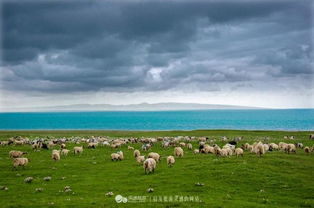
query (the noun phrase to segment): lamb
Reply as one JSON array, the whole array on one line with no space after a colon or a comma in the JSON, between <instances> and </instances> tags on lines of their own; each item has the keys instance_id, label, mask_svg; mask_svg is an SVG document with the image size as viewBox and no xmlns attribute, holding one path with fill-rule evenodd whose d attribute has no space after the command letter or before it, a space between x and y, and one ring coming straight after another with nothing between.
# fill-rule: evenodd
<instances>
[{"instance_id":1,"label":"lamb","mask_svg":"<svg viewBox=\"0 0 314 208\"><path fill-rule=\"evenodd\" d=\"M18 151L14 150L10 151L9 154L10 158L18 158L25 154L27 154L27 152Z\"/></svg>"},{"instance_id":2,"label":"lamb","mask_svg":"<svg viewBox=\"0 0 314 208\"><path fill-rule=\"evenodd\" d=\"M189 150L192 150L193 148L192 144L190 143L189 143L186 145Z\"/></svg>"},{"instance_id":3,"label":"lamb","mask_svg":"<svg viewBox=\"0 0 314 208\"><path fill-rule=\"evenodd\" d=\"M136 159L139 155L140 157L140 153L141 154L139 150L136 149L136 151L135 149L133 154Z\"/></svg>"},{"instance_id":4,"label":"lamb","mask_svg":"<svg viewBox=\"0 0 314 208\"><path fill-rule=\"evenodd\" d=\"M134 147L128 146L128 150L134 150Z\"/></svg>"},{"instance_id":5,"label":"lamb","mask_svg":"<svg viewBox=\"0 0 314 208\"><path fill-rule=\"evenodd\" d=\"M56 161L60 160L60 150L53 150L52 153L52 158L55 162Z\"/></svg>"},{"instance_id":6,"label":"lamb","mask_svg":"<svg viewBox=\"0 0 314 208\"><path fill-rule=\"evenodd\" d=\"M65 149L66 148L66 144L63 143L60 145L61 149Z\"/></svg>"},{"instance_id":7,"label":"lamb","mask_svg":"<svg viewBox=\"0 0 314 208\"><path fill-rule=\"evenodd\" d=\"M174 156L179 157L183 157L184 156L184 152L182 148L180 147L175 147L174 150Z\"/></svg>"},{"instance_id":8,"label":"lamb","mask_svg":"<svg viewBox=\"0 0 314 208\"><path fill-rule=\"evenodd\" d=\"M28 158L14 158L13 163L13 167L15 168L19 166L23 166L23 168L27 165L29 161Z\"/></svg>"},{"instance_id":9,"label":"lamb","mask_svg":"<svg viewBox=\"0 0 314 208\"><path fill-rule=\"evenodd\" d=\"M74 154L81 154L83 151L83 146L78 147L80 146L76 146L72 149L74 149Z\"/></svg>"},{"instance_id":10,"label":"lamb","mask_svg":"<svg viewBox=\"0 0 314 208\"><path fill-rule=\"evenodd\" d=\"M172 166L173 166L175 162L175 158L172 156L168 156L167 159L167 165L171 167Z\"/></svg>"},{"instance_id":11,"label":"lamb","mask_svg":"<svg viewBox=\"0 0 314 208\"><path fill-rule=\"evenodd\" d=\"M314 134L310 134L309 137L309 139L314 139Z\"/></svg>"},{"instance_id":12,"label":"lamb","mask_svg":"<svg viewBox=\"0 0 314 208\"><path fill-rule=\"evenodd\" d=\"M194 154L198 154L199 153L199 149L194 149Z\"/></svg>"},{"instance_id":13,"label":"lamb","mask_svg":"<svg viewBox=\"0 0 314 208\"><path fill-rule=\"evenodd\" d=\"M145 160L143 164L143 169L144 167L145 174L152 172L154 172L154 171L156 167L156 162L153 158L149 158Z\"/></svg>"},{"instance_id":14,"label":"lamb","mask_svg":"<svg viewBox=\"0 0 314 208\"><path fill-rule=\"evenodd\" d=\"M61 155L67 156L70 150L66 149L62 149L61 151Z\"/></svg>"},{"instance_id":15,"label":"lamb","mask_svg":"<svg viewBox=\"0 0 314 208\"><path fill-rule=\"evenodd\" d=\"M235 154L237 157L241 155L243 158L243 149L241 148L236 148L235 150Z\"/></svg>"},{"instance_id":16,"label":"lamb","mask_svg":"<svg viewBox=\"0 0 314 208\"><path fill-rule=\"evenodd\" d=\"M145 156L138 156L137 158L136 156L136 161L141 164L145 161Z\"/></svg>"},{"instance_id":17,"label":"lamb","mask_svg":"<svg viewBox=\"0 0 314 208\"><path fill-rule=\"evenodd\" d=\"M183 142L182 142L178 144L182 147L185 147L187 145Z\"/></svg>"},{"instance_id":18,"label":"lamb","mask_svg":"<svg viewBox=\"0 0 314 208\"><path fill-rule=\"evenodd\" d=\"M153 158L156 162L160 161L160 155L159 154L154 152L150 152L148 155L148 158Z\"/></svg>"}]
</instances>

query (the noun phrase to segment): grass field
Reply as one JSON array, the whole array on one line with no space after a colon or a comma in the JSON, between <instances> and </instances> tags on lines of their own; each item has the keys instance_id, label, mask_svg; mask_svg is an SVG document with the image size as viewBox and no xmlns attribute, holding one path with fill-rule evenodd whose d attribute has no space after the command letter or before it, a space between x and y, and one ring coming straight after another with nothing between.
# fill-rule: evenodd
<instances>
[{"instance_id":1,"label":"grass field","mask_svg":"<svg viewBox=\"0 0 314 208\"><path fill-rule=\"evenodd\" d=\"M159 153L162 157L154 174L145 175L142 166L137 164L133 156L133 150L127 150L127 144L120 149L124 152L125 160L116 162L110 161L110 154L117 151L107 147L98 147L94 149L84 149L82 156L74 156L72 152L67 157L63 157L57 163L51 160L51 151L43 150L35 153L30 146L0 146L0 186L7 186L8 190L0 190L0 207L314 207L314 153L307 155L301 149L297 149L297 154L286 154L280 151L269 152L260 158L250 152L245 152L243 157L218 158L213 155L195 154L190 150L185 149L185 157L177 158L174 166L170 168L166 165L166 156L173 154L173 148L163 149L159 142L150 150ZM108 131L0 131L0 137L1 141L17 135L26 136L30 138L50 136L60 137L65 136L92 136L129 137L186 136L206 136L218 139L222 136L234 137L239 136L245 136L240 144L247 142L252 143L266 136L271 137L270 142L285 141L282 136L289 135L297 136L294 142L301 142L305 145L313 145L314 141L307 138L311 132L250 131L202 130L198 131L154 131L150 132ZM171 202L119 203L115 201L115 194L119 194L125 197L134 196L147 196L149 200L155 200L157 196L193 196L195 200L199 198L200 202L181 202L180 200ZM12 170L12 162L8 155L9 150L18 150L27 151L30 164L24 169L20 167L16 170ZM24 182L25 177L34 177L34 181L29 184ZM67 193L63 191L65 186L70 186L72 191ZM52 180L47 182L42 179L47 176L51 176ZM112 190L114 196L110 197L104 195ZM75 144L67 144L67 149L72 149ZM150 193L146 191L150 187L154 188L154 192ZM43 188L43 192L36 192L35 188ZM205 186L195 186L197 182L203 183ZM141 144L130 144L139 149ZM192 147L197 148L198 146L195 141ZM223 145L220 140L216 144Z\"/></svg>"}]
</instances>

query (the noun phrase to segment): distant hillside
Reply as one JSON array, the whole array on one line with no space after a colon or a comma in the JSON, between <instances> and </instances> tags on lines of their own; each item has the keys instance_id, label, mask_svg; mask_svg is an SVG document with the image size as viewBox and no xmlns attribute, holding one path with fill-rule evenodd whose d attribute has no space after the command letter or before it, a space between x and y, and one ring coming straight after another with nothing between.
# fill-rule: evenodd
<instances>
[{"instance_id":1,"label":"distant hillside","mask_svg":"<svg viewBox=\"0 0 314 208\"><path fill-rule=\"evenodd\" d=\"M260 109L256 107L243 106L229 105L204 104L190 103L157 103L153 104L145 103L139 104L121 105L99 104L84 104L70 105L58 106L26 108L4 109L1 111L12 112L19 112L24 111L31 112L54 111L151 111L174 110L196 110L219 109Z\"/></svg>"}]
</instances>

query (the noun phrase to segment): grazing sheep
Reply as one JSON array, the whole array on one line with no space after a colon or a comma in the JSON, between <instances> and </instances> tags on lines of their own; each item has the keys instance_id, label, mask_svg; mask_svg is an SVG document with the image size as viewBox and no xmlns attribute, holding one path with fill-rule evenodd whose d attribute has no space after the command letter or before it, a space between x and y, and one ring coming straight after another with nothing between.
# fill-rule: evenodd
<instances>
[{"instance_id":1,"label":"grazing sheep","mask_svg":"<svg viewBox=\"0 0 314 208\"><path fill-rule=\"evenodd\" d=\"M182 142L178 144L182 147L185 147L187 145L183 142Z\"/></svg>"},{"instance_id":2,"label":"grazing sheep","mask_svg":"<svg viewBox=\"0 0 314 208\"><path fill-rule=\"evenodd\" d=\"M182 148L180 147L175 147L174 150L174 156L179 157L183 157L184 156L184 152Z\"/></svg>"},{"instance_id":3,"label":"grazing sheep","mask_svg":"<svg viewBox=\"0 0 314 208\"><path fill-rule=\"evenodd\" d=\"M151 147L151 145L149 144L143 144L142 146L142 150L146 151L150 149Z\"/></svg>"},{"instance_id":4,"label":"grazing sheep","mask_svg":"<svg viewBox=\"0 0 314 208\"><path fill-rule=\"evenodd\" d=\"M265 155L265 149L263 144L261 143L259 143L255 146L254 151L255 153L261 157L264 153Z\"/></svg>"},{"instance_id":5,"label":"grazing sheep","mask_svg":"<svg viewBox=\"0 0 314 208\"><path fill-rule=\"evenodd\" d=\"M12 151L9 152L10 159L11 158L16 158L20 157L25 154L27 154L27 152L24 152L12 150Z\"/></svg>"},{"instance_id":6,"label":"grazing sheep","mask_svg":"<svg viewBox=\"0 0 314 208\"><path fill-rule=\"evenodd\" d=\"M186 145L189 150L192 150L193 148L192 144L190 143L189 143Z\"/></svg>"},{"instance_id":7,"label":"grazing sheep","mask_svg":"<svg viewBox=\"0 0 314 208\"><path fill-rule=\"evenodd\" d=\"M136 151L135 149L133 154L135 158L136 158L141 155L140 151L136 149Z\"/></svg>"},{"instance_id":8,"label":"grazing sheep","mask_svg":"<svg viewBox=\"0 0 314 208\"><path fill-rule=\"evenodd\" d=\"M60 160L60 150L53 150L52 153L52 158L55 162L56 161Z\"/></svg>"},{"instance_id":9,"label":"grazing sheep","mask_svg":"<svg viewBox=\"0 0 314 208\"><path fill-rule=\"evenodd\" d=\"M200 151L203 151L201 152L206 154L210 153L214 154L215 152L214 147L213 147L209 145L204 145L204 148Z\"/></svg>"},{"instance_id":10,"label":"grazing sheep","mask_svg":"<svg viewBox=\"0 0 314 208\"><path fill-rule=\"evenodd\" d=\"M304 145L301 143L297 143L294 145L298 148L299 148L303 149Z\"/></svg>"},{"instance_id":11,"label":"grazing sheep","mask_svg":"<svg viewBox=\"0 0 314 208\"><path fill-rule=\"evenodd\" d=\"M291 144L287 144L284 150L285 150L285 152L289 154L292 153L296 153L296 146L295 145L290 143Z\"/></svg>"},{"instance_id":12,"label":"grazing sheep","mask_svg":"<svg viewBox=\"0 0 314 208\"><path fill-rule=\"evenodd\" d=\"M63 143L60 145L61 149L65 149L66 148L66 144Z\"/></svg>"},{"instance_id":13,"label":"grazing sheep","mask_svg":"<svg viewBox=\"0 0 314 208\"><path fill-rule=\"evenodd\" d=\"M136 159L137 162L141 164L145 161L145 156L137 156Z\"/></svg>"},{"instance_id":14,"label":"grazing sheep","mask_svg":"<svg viewBox=\"0 0 314 208\"><path fill-rule=\"evenodd\" d=\"M236 148L235 150L235 154L238 158L238 156L242 156L243 158L243 149L241 148Z\"/></svg>"},{"instance_id":15,"label":"grazing sheep","mask_svg":"<svg viewBox=\"0 0 314 208\"><path fill-rule=\"evenodd\" d=\"M269 151L269 145L267 144L263 144L263 145L265 152Z\"/></svg>"},{"instance_id":16,"label":"grazing sheep","mask_svg":"<svg viewBox=\"0 0 314 208\"><path fill-rule=\"evenodd\" d=\"M175 162L175 158L172 156L168 156L167 159L167 165L171 167L172 166L173 166Z\"/></svg>"},{"instance_id":17,"label":"grazing sheep","mask_svg":"<svg viewBox=\"0 0 314 208\"><path fill-rule=\"evenodd\" d=\"M13 163L13 167L15 168L19 166L23 166L23 168L27 165L29 161L28 158L14 158Z\"/></svg>"},{"instance_id":18,"label":"grazing sheep","mask_svg":"<svg viewBox=\"0 0 314 208\"><path fill-rule=\"evenodd\" d=\"M144 161L143 166L144 169L145 173L146 174L151 172L155 172L154 171L156 167L156 161L152 158L148 158Z\"/></svg>"},{"instance_id":19,"label":"grazing sheep","mask_svg":"<svg viewBox=\"0 0 314 208\"><path fill-rule=\"evenodd\" d=\"M269 151L278 150L279 148L279 146L278 145L274 143L270 143L269 146Z\"/></svg>"},{"instance_id":20,"label":"grazing sheep","mask_svg":"<svg viewBox=\"0 0 314 208\"><path fill-rule=\"evenodd\" d=\"M281 142L279 142L278 146L280 150L285 150L287 145L287 143Z\"/></svg>"},{"instance_id":21,"label":"grazing sheep","mask_svg":"<svg viewBox=\"0 0 314 208\"><path fill-rule=\"evenodd\" d=\"M154 152L150 152L147 157L148 158L153 158L156 162L160 161L160 155L159 154Z\"/></svg>"},{"instance_id":22,"label":"grazing sheep","mask_svg":"<svg viewBox=\"0 0 314 208\"><path fill-rule=\"evenodd\" d=\"M218 151L218 155L224 157L228 156L229 154L229 150L226 148L220 149L219 147Z\"/></svg>"},{"instance_id":23,"label":"grazing sheep","mask_svg":"<svg viewBox=\"0 0 314 208\"><path fill-rule=\"evenodd\" d=\"M305 153L310 153L311 151L311 149L307 146L305 147L304 148Z\"/></svg>"},{"instance_id":24,"label":"grazing sheep","mask_svg":"<svg viewBox=\"0 0 314 208\"><path fill-rule=\"evenodd\" d=\"M120 155L119 156L120 160L123 160L124 159L124 155L122 151L120 151L116 153Z\"/></svg>"},{"instance_id":25,"label":"grazing sheep","mask_svg":"<svg viewBox=\"0 0 314 208\"><path fill-rule=\"evenodd\" d=\"M98 143L93 143L95 142L91 143L88 143L88 148L96 149L95 148L97 147Z\"/></svg>"},{"instance_id":26,"label":"grazing sheep","mask_svg":"<svg viewBox=\"0 0 314 208\"><path fill-rule=\"evenodd\" d=\"M134 147L128 146L128 150L134 150Z\"/></svg>"},{"instance_id":27,"label":"grazing sheep","mask_svg":"<svg viewBox=\"0 0 314 208\"><path fill-rule=\"evenodd\" d=\"M81 154L83 151L83 146L78 147L80 146L76 146L72 149L74 149L74 154Z\"/></svg>"},{"instance_id":28,"label":"grazing sheep","mask_svg":"<svg viewBox=\"0 0 314 208\"><path fill-rule=\"evenodd\" d=\"M198 154L199 153L199 149L194 149L194 154Z\"/></svg>"},{"instance_id":29,"label":"grazing sheep","mask_svg":"<svg viewBox=\"0 0 314 208\"><path fill-rule=\"evenodd\" d=\"M112 153L111 156L111 160L114 161L121 160L120 155L117 153Z\"/></svg>"},{"instance_id":30,"label":"grazing sheep","mask_svg":"<svg viewBox=\"0 0 314 208\"><path fill-rule=\"evenodd\" d=\"M309 139L314 139L314 134L310 134L309 137Z\"/></svg>"},{"instance_id":31,"label":"grazing sheep","mask_svg":"<svg viewBox=\"0 0 314 208\"><path fill-rule=\"evenodd\" d=\"M62 149L61 151L61 155L67 156L70 150L66 149Z\"/></svg>"}]
</instances>

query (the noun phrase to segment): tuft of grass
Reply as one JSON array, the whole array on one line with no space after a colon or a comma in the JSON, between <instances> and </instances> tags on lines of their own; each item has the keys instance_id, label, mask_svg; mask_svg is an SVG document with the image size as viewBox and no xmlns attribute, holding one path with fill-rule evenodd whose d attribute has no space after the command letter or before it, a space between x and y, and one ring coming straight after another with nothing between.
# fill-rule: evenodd
<instances>
[{"instance_id":1,"label":"tuft of grass","mask_svg":"<svg viewBox=\"0 0 314 208\"><path fill-rule=\"evenodd\" d=\"M32 150L30 146L0 146L0 186L9 188L6 190L0 190L0 207L155 207L314 207L314 154L307 155L301 149L297 149L297 154L286 154L280 151L269 152L260 158L253 154L245 152L243 157L220 158L213 155L195 154L190 150L184 148L185 154L183 158L176 158L176 162L173 167L167 167L166 156L173 154L173 148L163 149L159 142L150 150L159 153L162 157L154 174L145 175L142 166L136 163L132 150L127 150L127 144L119 149L98 146L95 150L85 148L82 155L76 156L72 153L56 162L51 159L51 151L43 150L37 152ZM217 144L222 145L219 139L222 136L234 137L239 136L245 136L240 144L247 142L252 143L266 136L270 137L270 143L284 141L283 136L288 135L293 135L297 138L292 142L301 142L305 145L313 145L314 141L308 139L309 132L251 131L202 130L198 131L164 131L160 132L100 131L4 131L0 132L1 140L17 135L26 136L30 138L52 136L56 137L65 136L92 136L130 137L177 136L206 136L217 139ZM114 197L119 194L124 197L133 196L145 196L149 197L168 196L197 196L201 202L182 202L178 201L170 203L163 202L131 203L117 204ZM27 151L31 162L24 169L20 167L16 170L12 170L12 162L8 155L9 150L16 150ZM124 152L125 160L114 162L110 161L110 154L119 150ZM33 177L32 183L25 183L24 178ZM130 144L138 150L142 144ZM67 148L71 150L75 144L67 144ZM47 176L51 177L50 181L43 180ZM105 196L109 192L113 192L113 196ZM193 141L193 147L198 148L197 144ZM150 188L154 189L151 193L146 192ZM201 186L194 185L197 183L204 184ZM140 153L147 155L148 151Z\"/></svg>"}]
</instances>

